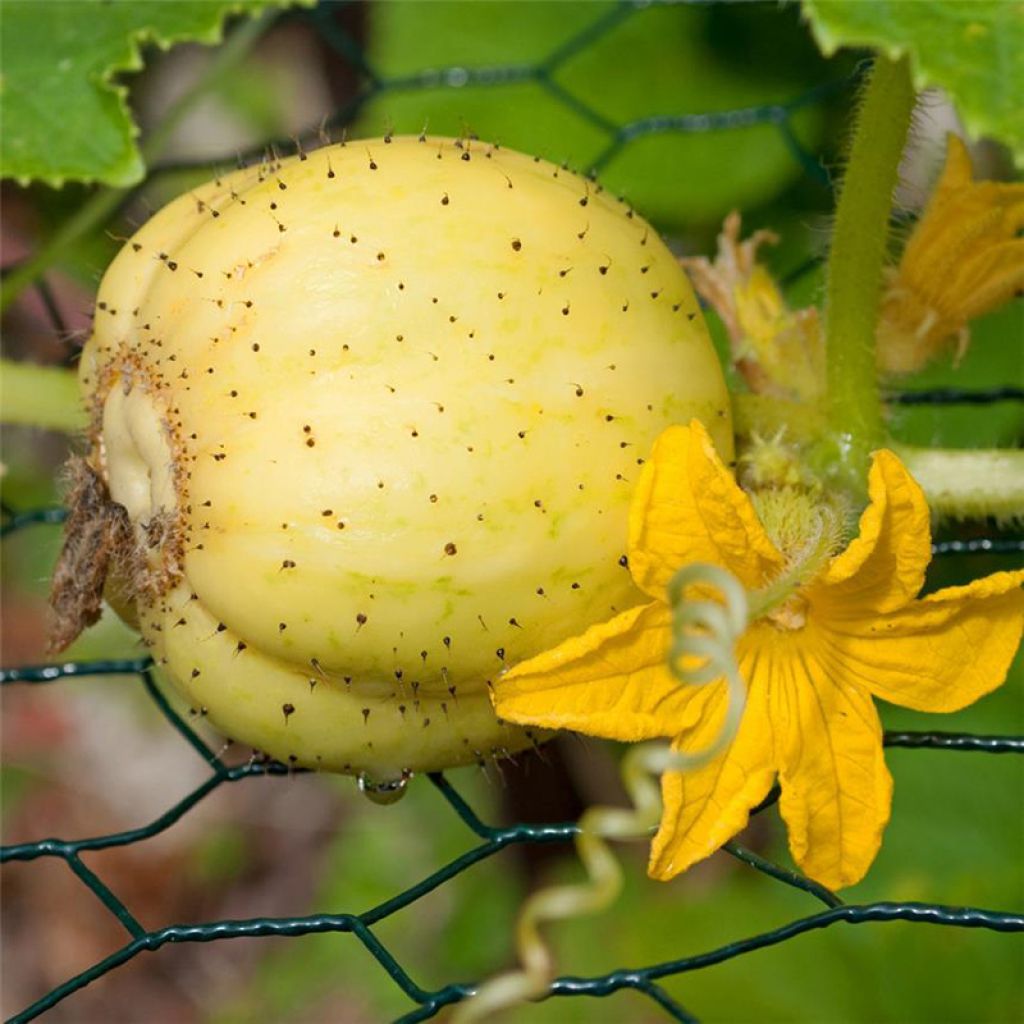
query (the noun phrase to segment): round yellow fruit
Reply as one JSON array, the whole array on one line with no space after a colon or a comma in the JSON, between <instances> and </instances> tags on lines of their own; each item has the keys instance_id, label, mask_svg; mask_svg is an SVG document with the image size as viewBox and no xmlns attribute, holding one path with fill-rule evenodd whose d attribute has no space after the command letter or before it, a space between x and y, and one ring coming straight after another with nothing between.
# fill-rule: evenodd
<instances>
[{"instance_id":1,"label":"round yellow fruit","mask_svg":"<svg viewBox=\"0 0 1024 1024\"><path fill-rule=\"evenodd\" d=\"M80 382L93 411L91 465L132 521L132 543L114 557L120 598L170 680L220 730L281 760L385 780L514 751L532 742L529 732L497 721L488 690L498 672L640 601L624 562L628 503L643 460L662 428L698 416L709 426L720 452L732 450L727 392L693 293L674 258L647 223L592 182L533 158L476 142L412 137L350 143L232 173L182 196L157 213L123 248L101 283L94 333L83 351Z\"/></svg>"}]
</instances>

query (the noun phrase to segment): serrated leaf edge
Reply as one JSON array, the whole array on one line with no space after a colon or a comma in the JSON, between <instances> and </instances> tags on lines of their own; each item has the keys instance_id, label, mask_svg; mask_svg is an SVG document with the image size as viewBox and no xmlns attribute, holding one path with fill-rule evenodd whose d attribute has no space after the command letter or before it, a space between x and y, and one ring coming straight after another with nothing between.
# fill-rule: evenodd
<instances>
[{"instance_id":1,"label":"serrated leaf edge","mask_svg":"<svg viewBox=\"0 0 1024 1024\"><path fill-rule=\"evenodd\" d=\"M295 0L265 0L259 3L236 2L224 7L219 22L207 32L199 35L162 35L151 27L140 27L127 34L129 52L124 60L115 62L94 77L89 86L116 97L119 109L129 126L127 153L116 162L128 164L123 172L114 169L88 176L68 175L14 175L10 176L18 185L25 187L37 181L54 188L61 188L69 181L85 184L99 183L115 187L130 187L145 178L146 169L141 153L135 142L141 131L134 119L127 101L129 86L114 79L121 74L141 70L146 66L142 56L142 47L151 44L166 52L180 42L194 42L207 46L217 45L223 41L225 25L230 18L243 14L254 18L273 6L284 7Z\"/></svg>"}]
</instances>

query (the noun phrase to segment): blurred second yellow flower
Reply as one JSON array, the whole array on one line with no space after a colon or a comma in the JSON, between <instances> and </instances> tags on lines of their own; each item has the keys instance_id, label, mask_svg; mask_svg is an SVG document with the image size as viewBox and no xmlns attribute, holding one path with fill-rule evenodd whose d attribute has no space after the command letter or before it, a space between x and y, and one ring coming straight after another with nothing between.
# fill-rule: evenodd
<instances>
[{"instance_id":1,"label":"blurred second yellow flower","mask_svg":"<svg viewBox=\"0 0 1024 1024\"><path fill-rule=\"evenodd\" d=\"M961 355L968 342L968 321L1001 306L1024 286L1024 239L1018 236L1024 224L1024 185L973 180L972 160L962 140L950 134L945 167L925 211L910 236L898 266L888 271L877 339L881 369L896 373L913 372L954 344Z\"/></svg>"}]
</instances>

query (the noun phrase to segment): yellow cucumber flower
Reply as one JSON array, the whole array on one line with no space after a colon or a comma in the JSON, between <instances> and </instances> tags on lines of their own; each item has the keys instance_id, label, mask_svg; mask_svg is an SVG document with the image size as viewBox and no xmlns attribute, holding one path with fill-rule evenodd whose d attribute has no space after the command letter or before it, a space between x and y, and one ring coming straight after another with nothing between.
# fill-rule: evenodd
<instances>
[{"instance_id":1,"label":"yellow cucumber flower","mask_svg":"<svg viewBox=\"0 0 1024 1024\"><path fill-rule=\"evenodd\" d=\"M702 764L662 776L663 816L651 850L649 873L667 880L712 853L744 827L751 811L780 779L780 808L794 859L808 875L834 889L862 879L878 849L890 812L892 781L883 759L882 730L872 697L920 710L949 713L969 704L1002 683L1024 627L1024 572L1003 572L918 599L931 553L928 509L921 490L893 452L877 451L869 476L870 503L860 519L859 535L772 611L751 624L737 644L736 658L748 691L740 725L730 742ZM642 472L631 509L628 557L633 580L651 600L512 668L494 684L497 713L505 720L629 741L668 737L683 755L708 750L722 731L728 704L725 679L699 686L680 684L667 665L674 616L665 589L680 567L699 561L723 566L750 591L763 590L787 571L787 558L766 532L751 501L719 459L703 426L698 421L663 432Z\"/></svg>"},{"instance_id":2,"label":"yellow cucumber flower","mask_svg":"<svg viewBox=\"0 0 1024 1024\"><path fill-rule=\"evenodd\" d=\"M962 356L969 340L967 322L1004 304L1024 286L1024 239L1018 236L1024 224L1024 185L973 180L971 157L960 137L950 134L945 167L922 217L910 235L898 267L889 268L877 337L880 367L891 373L911 373L954 344Z\"/></svg>"}]
</instances>

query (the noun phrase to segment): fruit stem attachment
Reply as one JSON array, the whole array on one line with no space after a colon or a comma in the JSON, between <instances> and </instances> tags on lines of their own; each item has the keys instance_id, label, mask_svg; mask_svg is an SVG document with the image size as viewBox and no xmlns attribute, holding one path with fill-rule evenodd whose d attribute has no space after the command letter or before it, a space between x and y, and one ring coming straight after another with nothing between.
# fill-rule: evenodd
<instances>
[{"instance_id":1,"label":"fruit stem attachment","mask_svg":"<svg viewBox=\"0 0 1024 1024\"><path fill-rule=\"evenodd\" d=\"M0 287L0 312L5 312L22 291L34 283L76 241L105 222L138 186L127 187L102 187L93 192L83 204L42 246L36 253L5 276ZM180 96L140 148L144 163L148 166L160 155L178 124L192 108L226 73L247 55L271 22L274 12L268 11L238 26L219 48L208 66L185 93Z\"/></svg>"},{"instance_id":2,"label":"fruit stem attachment","mask_svg":"<svg viewBox=\"0 0 1024 1024\"><path fill-rule=\"evenodd\" d=\"M832 244L828 262L825 313L829 439L837 482L851 491L860 502L866 501L866 476L869 453L883 442L884 434L876 362L875 334L881 298L883 262L886 254L889 218L899 165L915 101L908 60L893 61L877 55L856 118L848 166L839 193Z\"/></svg>"}]
</instances>

